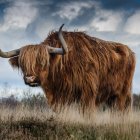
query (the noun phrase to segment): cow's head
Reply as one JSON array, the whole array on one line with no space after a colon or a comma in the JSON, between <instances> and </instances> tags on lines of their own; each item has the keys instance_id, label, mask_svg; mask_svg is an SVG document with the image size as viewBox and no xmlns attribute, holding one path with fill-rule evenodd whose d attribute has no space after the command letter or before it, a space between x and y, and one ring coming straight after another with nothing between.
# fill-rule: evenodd
<instances>
[{"instance_id":1,"label":"cow's head","mask_svg":"<svg viewBox=\"0 0 140 140\"><path fill-rule=\"evenodd\" d=\"M13 67L18 68L22 71L24 80L26 85L33 86L38 86L40 85L42 81L41 80L48 76L48 71L50 63L50 54L58 54L63 55L67 53L68 52L68 48L66 43L62 35L62 31L61 31L64 24L60 27L58 34L58 36L62 46L62 48L56 48L51 46L43 45L30 45L23 47L19 49L8 52L4 52L0 50L0 57L6 58L10 58L9 60L12 66Z\"/></svg>"}]
</instances>

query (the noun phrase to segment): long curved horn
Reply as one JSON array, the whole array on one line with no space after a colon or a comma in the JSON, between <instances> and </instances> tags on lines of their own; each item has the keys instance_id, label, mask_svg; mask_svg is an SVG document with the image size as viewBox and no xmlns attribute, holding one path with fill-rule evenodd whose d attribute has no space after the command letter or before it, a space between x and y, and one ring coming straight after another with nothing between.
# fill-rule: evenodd
<instances>
[{"instance_id":1,"label":"long curved horn","mask_svg":"<svg viewBox=\"0 0 140 140\"><path fill-rule=\"evenodd\" d=\"M62 45L62 48L56 48L48 46L48 49L49 53L53 53L60 54L64 55L64 54L68 53L68 48L65 40L64 39L63 35L62 34L62 29L64 25L63 23L59 29L58 36L60 41Z\"/></svg>"},{"instance_id":2,"label":"long curved horn","mask_svg":"<svg viewBox=\"0 0 140 140\"><path fill-rule=\"evenodd\" d=\"M65 40L64 39L63 35L62 34L62 29L64 25L63 23L59 29L59 31L58 36L63 48L63 54L68 53L68 48Z\"/></svg>"},{"instance_id":3,"label":"long curved horn","mask_svg":"<svg viewBox=\"0 0 140 140\"><path fill-rule=\"evenodd\" d=\"M13 50L8 52L3 52L0 48L0 57L4 58L8 58L13 57L19 55L20 51L20 49Z\"/></svg>"}]
</instances>

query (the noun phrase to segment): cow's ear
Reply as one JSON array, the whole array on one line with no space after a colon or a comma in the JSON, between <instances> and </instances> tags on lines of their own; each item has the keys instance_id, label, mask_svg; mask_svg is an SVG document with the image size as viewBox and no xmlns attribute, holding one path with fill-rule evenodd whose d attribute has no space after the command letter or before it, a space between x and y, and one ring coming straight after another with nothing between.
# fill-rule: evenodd
<instances>
[{"instance_id":1,"label":"cow's ear","mask_svg":"<svg viewBox=\"0 0 140 140\"><path fill-rule=\"evenodd\" d=\"M13 68L19 68L18 57L18 56L14 57L13 57L9 59L9 62Z\"/></svg>"}]
</instances>

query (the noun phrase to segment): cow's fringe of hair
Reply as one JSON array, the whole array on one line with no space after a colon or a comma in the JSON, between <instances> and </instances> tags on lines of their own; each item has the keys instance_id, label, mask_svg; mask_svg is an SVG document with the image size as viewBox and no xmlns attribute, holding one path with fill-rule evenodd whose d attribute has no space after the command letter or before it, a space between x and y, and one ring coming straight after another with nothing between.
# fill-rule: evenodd
<instances>
[{"instance_id":1,"label":"cow's fringe of hair","mask_svg":"<svg viewBox=\"0 0 140 140\"><path fill-rule=\"evenodd\" d=\"M22 67L23 72L32 74L36 75L36 70L37 66L43 69L45 68L43 67L48 67L49 65L49 54L47 50L47 47L43 45L41 46L33 45L29 45L31 46L27 46L23 48L22 47L19 57L19 63L20 67Z\"/></svg>"}]
</instances>

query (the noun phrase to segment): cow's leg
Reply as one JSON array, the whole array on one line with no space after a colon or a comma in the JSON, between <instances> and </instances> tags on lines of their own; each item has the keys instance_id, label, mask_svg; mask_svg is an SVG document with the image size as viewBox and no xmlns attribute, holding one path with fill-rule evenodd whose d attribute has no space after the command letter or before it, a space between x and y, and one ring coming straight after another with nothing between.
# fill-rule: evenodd
<instances>
[{"instance_id":1,"label":"cow's leg","mask_svg":"<svg viewBox=\"0 0 140 140\"><path fill-rule=\"evenodd\" d=\"M126 111L131 110L132 106L132 96L131 89L132 85L133 71L129 73L129 77L127 74L126 76L122 90L121 90L119 95L118 93L118 101L117 99L118 104L116 105L118 105L118 109L121 110Z\"/></svg>"},{"instance_id":2,"label":"cow's leg","mask_svg":"<svg viewBox=\"0 0 140 140\"><path fill-rule=\"evenodd\" d=\"M132 95L130 94L131 95L127 95L125 103L125 109L128 110L132 110L132 102L133 104L132 99Z\"/></svg>"},{"instance_id":3,"label":"cow's leg","mask_svg":"<svg viewBox=\"0 0 140 140\"><path fill-rule=\"evenodd\" d=\"M131 94L127 94L123 95L118 94L114 95L116 94L112 95L111 98L110 96L106 103L109 108L113 111L122 111L131 110L132 101Z\"/></svg>"},{"instance_id":4,"label":"cow's leg","mask_svg":"<svg viewBox=\"0 0 140 140\"><path fill-rule=\"evenodd\" d=\"M126 111L127 109L127 111L131 109L131 97L128 95L122 95L124 96L119 96L117 99L115 104L117 109L120 111Z\"/></svg>"},{"instance_id":5,"label":"cow's leg","mask_svg":"<svg viewBox=\"0 0 140 140\"><path fill-rule=\"evenodd\" d=\"M117 96L115 95L111 95L113 96L110 96L106 102L107 106L111 109L114 109L115 107Z\"/></svg>"},{"instance_id":6,"label":"cow's leg","mask_svg":"<svg viewBox=\"0 0 140 140\"><path fill-rule=\"evenodd\" d=\"M96 106L95 99L96 101L95 95L93 95L89 98L88 94L87 93L85 97L85 94L81 94L84 96L81 96L81 102L80 100L81 104L81 109L83 110L81 110L84 116L85 114L87 115L91 114L89 115L94 114L95 109L96 111Z\"/></svg>"},{"instance_id":7,"label":"cow's leg","mask_svg":"<svg viewBox=\"0 0 140 140\"><path fill-rule=\"evenodd\" d=\"M131 92L127 92L127 91L126 89L124 93L124 90L119 93L121 94L117 94L112 96L108 99L107 104L112 110L118 111L122 111L127 112L131 110L132 106L132 97Z\"/></svg>"}]
</instances>

